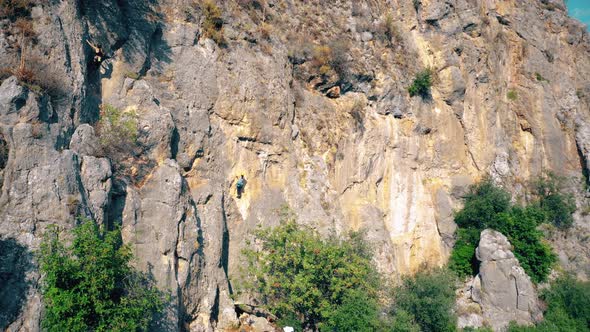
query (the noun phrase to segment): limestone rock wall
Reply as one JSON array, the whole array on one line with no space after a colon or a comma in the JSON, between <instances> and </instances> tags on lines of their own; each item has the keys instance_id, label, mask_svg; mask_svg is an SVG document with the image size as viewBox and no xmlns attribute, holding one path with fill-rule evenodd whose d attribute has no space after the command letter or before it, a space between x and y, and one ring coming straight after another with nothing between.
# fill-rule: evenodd
<instances>
[{"instance_id":1,"label":"limestone rock wall","mask_svg":"<svg viewBox=\"0 0 590 332\"><path fill-rule=\"evenodd\" d=\"M240 253L256 225L271 226L279 223L279 209L286 205L297 214L299 221L325 234L365 228L380 270L394 279L426 265L439 266L446 262L454 237L453 210L459 208L467 187L486 173L514 193L515 199L526 199L525 181L544 170L553 170L567 176L581 208L585 204L583 171L588 169L589 151L587 139L590 96L590 42L584 26L568 18L562 1L429 0L357 1L220 1L225 41L221 46L204 37L202 9L192 0L40 2L30 13L38 41L28 49L49 89L39 94L8 77L0 88L0 135L9 152L1 171L0 234L35 250L46 225L55 223L66 229L74 226L76 215L87 215L106 225L123 224L124 240L134 246L139 268L152 270L159 286L175 294L170 330L213 331L237 322L231 298L239 279ZM138 113L139 144L128 157L129 172L122 175L101 151L94 129L101 103ZM576 214L576 229L570 234L558 234L554 244L565 267L576 268L588 260L572 256L589 248L580 238L590 232L586 215ZM33 286L26 309L3 324L16 331L37 331L41 305ZM417 72L429 66L433 70L434 84L429 98L409 97L407 90ZM9 20L0 36L2 67L19 54ZM85 40L102 44L110 58L99 71L87 66L93 55ZM248 181L241 200L235 194L236 177L243 174ZM35 282L39 278L33 271L27 278Z\"/></svg>"}]
</instances>

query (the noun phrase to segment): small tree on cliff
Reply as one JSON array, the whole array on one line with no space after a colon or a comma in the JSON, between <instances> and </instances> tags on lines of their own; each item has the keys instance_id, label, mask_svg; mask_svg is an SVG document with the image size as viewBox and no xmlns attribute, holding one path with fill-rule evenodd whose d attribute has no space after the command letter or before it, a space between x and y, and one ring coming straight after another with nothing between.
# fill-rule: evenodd
<instances>
[{"instance_id":1,"label":"small tree on cliff","mask_svg":"<svg viewBox=\"0 0 590 332\"><path fill-rule=\"evenodd\" d=\"M122 244L119 230L103 231L91 220L81 219L81 224L73 229L73 239L71 245L65 246L56 228L52 228L45 234L39 254L40 269L43 275L42 292L45 305L45 313L42 319L42 328L47 331L81 331L146 331L154 315L164 309L164 297L154 286L146 276L134 270L129 264L133 256L129 246Z\"/></svg>"},{"instance_id":2,"label":"small tree on cliff","mask_svg":"<svg viewBox=\"0 0 590 332\"><path fill-rule=\"evenodd\" d=\"M244 250L249 262L249 273L252 281L251 290L259 294L261 302L282 321L299 324L305 327L322 331L337 331L352 330L361 332L377 330L379 324L377 295L381 279L371 261L371 251L359 234L352 234L348 240L323 239L313 230L297 225L292 218L286 218L281 225L275 228L261 229L256 235L262 247L258 250L252 248Z\"/></svg>"}]
</instances>

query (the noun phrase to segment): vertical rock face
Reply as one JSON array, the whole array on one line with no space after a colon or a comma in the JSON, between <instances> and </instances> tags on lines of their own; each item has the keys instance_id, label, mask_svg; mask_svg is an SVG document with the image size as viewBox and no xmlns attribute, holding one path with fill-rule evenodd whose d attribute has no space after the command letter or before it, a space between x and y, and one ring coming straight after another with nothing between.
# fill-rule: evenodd
<instances>
[{"instance_id":1,"label":"vertical rock face","mask_svg":"<svg viewBox=\"0 0 590 332\"><path fill-rule=\"evenodd\" d=\"M468 308L473 306L466 302L460 303L462 313L459 319L460 327L470 326L479 327L483 325L491 326L494 331L504 331L510 322L514 321L521 325L529 325L542 320L542 312L539 304L535 287L511 251L512 247L507 238L499 232L487 229L482 232L478 248L476 250L476 256L480 263L479 274L473 279L471 287L468 291L471 299L480 309L475 310ZM475 313L481 313L481 319L477 318Z\"/></svg>"},{"instance_id":2,"label":"vertical rock face","mask_svg":"<svg viewBox=\"0 0 590 332\"><path fill-rule=\"evenodd\" d=\"M124 240L134 246L139 268L152 272L159 286L175 295L168 325L161 329L200 331L220 330L236 322L231 295L235 292L230 281L240 279L241 250L257 225L272 226L279 222L279 209L288 204L300 221L324 234L345 234L347 230L365 228L380 270L393 279L423 267L444 265L454 241L453 215L469 185L487 173L517 196L525 194L523 183L543 170L553 170L569 177L581 207L586 199L582 193L583 171L589 168L590 43L584 27L568 18L561 0L485 1L351 1L220 1L225 42L222 46L205 37L203 11L192 0L167 0L67 1L33 4L30 17L36 37L26 52L28 64L37 71L40 89L20 83L14 76L3 80L0 89L0 176L0 237L35 251L46 226L54 223L65 229L73 227L79 214L108 225L122 224ZM122 177L111 157L102 155L98 130L94 130L101 103L138 114L138 145L129 155L131 173ZM576 215L577 240L553 242L569 269L585 264L571 252L587 252L588 216ZM20 313L9 316L10 331L38 331L41 300L32 286ZM18 59L17 30L8 19L0 20L0 67L12 68ZM431 67L435 84L426 98L408 96L407 90L417 72ZM514 304L515 312L526 312L526 284L521 292L486 297L486 305ZM520 272L486 257L487 275L516 279ZM89 64L93 55L85 40L101 44L109 57L98 70ZM247 182L242 198L235 197L236 177L244 174ZM33 266L23 277L34 285L39 277ZM496 284L486 284L481 276L482 292Z\"/></svg>"}]
</instances>

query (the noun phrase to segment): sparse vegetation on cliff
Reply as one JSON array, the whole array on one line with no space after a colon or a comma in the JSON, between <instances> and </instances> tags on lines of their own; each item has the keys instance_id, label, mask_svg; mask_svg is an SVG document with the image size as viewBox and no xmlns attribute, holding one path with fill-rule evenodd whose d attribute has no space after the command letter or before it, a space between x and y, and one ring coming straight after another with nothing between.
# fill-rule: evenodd
<instances>
[{"instance_id":1,"label":"sparse vegetation on cliff","mask_svg":"<svg viewBox=\"0 0 590 332\"><path fill-rule=\"evenodd\" d=\"M92 220L81 219L81 224L74 228L72 232L73 237L71 245L65 245L57 229L52 228L45 234L39 254L40 270L43 276L42 291L45 308L42 324L43 329L50 332L74 331L146 331L154 315L164 309L165 299L146 276L133 269L130 264L133 257L130 247L122 244L120 230L108 231L101 230Z\"/></svg>"},{"instance_id":2,"label":"sparse vegetation on cliff","mask_svg":"<svg viewBox=\"0 0 590 332\"><path fill-rule=\"evenodd\" d=\"M423 98L427 98L430 93L430 89L432 85L432 69L427 68L417 74L412 84L408 87L408 91L411 97L418 95Z\"/></svg>"},{"instance_id":3,"label":"sparse vegetation on cliff","mask_svg":"<svg viewBox=\"0 0 590 332\"><path fill-rule=\"evenodd\" d=\"M312 61L313 65L321 75L329 75L336 74L339 79L344 79L348 73L348 58L349 47L347 43L342 41L332 42L330 45L321 45L314 48Z\"/></svg>"},{"instance_id":4,"label":"sparse vegetation on cliff","mask_svg":"<svg viewBox=\"0 0 590 332\"><path fill-rule=\"evenodd\" d=\"M204 0L201 7L203 12L204 18L202 26L204 36L213 40L216 44L221 45L225 44L225 39L223 29L223 25L222 12L221 10L214 0Z\"/></svg>"},{"instance_id":5,"label":"sparse vegetation on cliff","mask_svg":"<svg viewBox=\"0 0 590 332\"><path fill-rule=\"evenodd\" d=\"M21 17L25 17L30 15L30 9L33 3L29 0L2 0L0 3L0 19L8 18L13 21Z\"/></svg>"},{"instance_id":6,"label":"sparse vegetation on cliff","mask_svg":"<svg viewBox=\"0 0 590 332\"><path fill-rule=\"evenodd\" d=\"M518 99L518 92L515 90L510 90L507 92L507 96L508 100L513 101L514 101Z\"/></svg>"},{"instance_id":7,"label":"sparse vegetation on cliff","mask_svg":"<svg viewBox=\"0 0 590 332\"><path fill-rule=\"evenodd\" d=\"M132 151L136 144L138 135L138 117L135 111L131 110L126 112L111 105L101 105L100 118L97 125L99 140L106 155L113 156L120 153L125 154Z\"/></svg>"}]
</instances>

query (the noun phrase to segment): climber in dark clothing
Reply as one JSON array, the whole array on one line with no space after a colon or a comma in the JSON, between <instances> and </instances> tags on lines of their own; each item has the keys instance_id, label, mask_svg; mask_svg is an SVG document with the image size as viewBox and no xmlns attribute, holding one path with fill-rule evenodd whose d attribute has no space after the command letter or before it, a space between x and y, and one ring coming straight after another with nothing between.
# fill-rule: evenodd
<instances>
[{"instance_id":1,"label":"climber in dark clothing","mask_svg":"<svg viewBox=\"0 0 590 332\"><path fill-rule=\"evenodd\" d=\"M86 40L87 42L93 50L95 54L93 58L93 65L97 68L99 68L102 62L104 61L106 57L104 52L100 44L92 44L90 41Z\"/></svg>"},{"instance_id":2,"label":"climber in dark clothing","mask_svg":"<svg viewBox=\"0 0 590 332\"><path fill-rule=\"evenodd\" d=\"M237 194L237 198L241 198L244 188L246 184L246 179L245 181L244 175L241 175L236 184Z\"/></svg>"}]
</instances>

